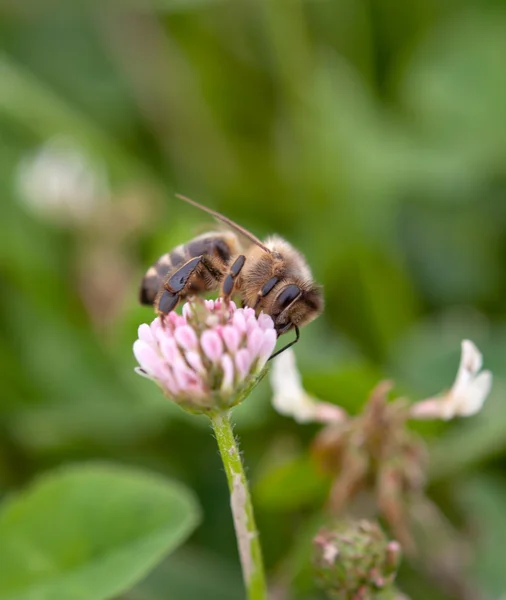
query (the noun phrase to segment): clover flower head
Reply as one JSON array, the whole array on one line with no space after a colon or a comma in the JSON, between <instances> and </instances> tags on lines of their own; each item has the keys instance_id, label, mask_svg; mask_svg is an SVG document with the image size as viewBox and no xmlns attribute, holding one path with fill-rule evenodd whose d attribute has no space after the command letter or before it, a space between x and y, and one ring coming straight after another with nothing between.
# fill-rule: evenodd
<instances>
[{"instance_id":1,"label":"clover flower head","mask_svg":"<svg viewBox=\"0 0 506 600\"><path fill-rule=\"evenodd\" d=\"M262 313L257 317L252 308L237 308L233 302L226 303L221 299L190 302L184 305L182 315L172 312L162 319L156 318L150 325L144 324L139 327L138 336L133 348L135 356L140 366L136 369L137 373L154 380L171 399L190 412L205 413L228 409L240 402L247 393L260 379L265 365L275 346L277 338L272 318Z\"/></svg>"},{"instance_id":2,"label":"clover flower head","mask_svg":"<svg viewBox=\"0 0 506 600\"><path fill-rule=\"evenodd\" d=\"M458 416L471 416L480 411L491 389L492 383L492 373L487 370L481 371L482 363L482 355L471 340L463 340L461 346L462 350L460 363L456 378L450 390L440 396L428 398L417 403L411 407L411 417L418 419L431 419L438 418L444 420L448 420Z\"/></svg>"}]
</instances>

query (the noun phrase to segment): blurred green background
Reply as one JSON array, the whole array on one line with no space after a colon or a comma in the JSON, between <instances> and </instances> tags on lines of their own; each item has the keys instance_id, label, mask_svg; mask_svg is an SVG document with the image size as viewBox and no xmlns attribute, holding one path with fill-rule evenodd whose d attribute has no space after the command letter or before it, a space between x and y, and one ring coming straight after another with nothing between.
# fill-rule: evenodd
<instances>
[{"instance_id":1,"label":"blurred green background","mask_svg":"<svg viewBox=\"0 0 506 600\"><path fill-rule=\"evenodd\" d=\"M325 315L304 330L296 351L307 389L356 413L377 380L390 376L413 401L451 385L458 363L461 338L471 338L484 353L486 367L494 372L494 390L480 416L422 428L431 448L430 493L468 544L457 560L475 593L406 562L398 582L413 599L500 598L506 591L503 547L506 536L506 405L504 398L506 331L506 2L502 0L130 0L97 3L4 0L0 8L0 334L1 338L0 495L10 492L57 465L99 458L140 467L178 479L197 491L205 520L187 544L123 599L128 600L235 600L243 595L223 469L208 424L169 405L154 385L134 375L132 347L138 325L151 319L153 313L136 302L142 272L162 253L202 231L209 218L174 198L176 191L229 215L261 237L277 231L303 251L325 290ZM287 598L319 599L304 570L312 523L318 519L325 488L303 457L318 427L297 425L273 412L266 380L235 414L255 498L266 562L272 581L291 585Z\"/></svg>"}]
</instances>

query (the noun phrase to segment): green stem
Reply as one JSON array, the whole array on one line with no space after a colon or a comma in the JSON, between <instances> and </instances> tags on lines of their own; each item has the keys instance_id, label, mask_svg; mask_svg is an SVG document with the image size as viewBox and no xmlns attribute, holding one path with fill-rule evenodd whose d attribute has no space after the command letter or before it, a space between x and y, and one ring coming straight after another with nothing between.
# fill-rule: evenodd
<instances>
[{"instance_id":1,"label":"green stem","mask_svg":"<svg viewBox=\"0 0 506 600\"><path fill-rule=\"evenodd\" d=\"M228 412L211 416L211 420L226 473L231 497L231 506L245 586L248 600L267 600L267 591L260 543L247 481L237 443L233 433Z\"/></svg>"}]
</instances>

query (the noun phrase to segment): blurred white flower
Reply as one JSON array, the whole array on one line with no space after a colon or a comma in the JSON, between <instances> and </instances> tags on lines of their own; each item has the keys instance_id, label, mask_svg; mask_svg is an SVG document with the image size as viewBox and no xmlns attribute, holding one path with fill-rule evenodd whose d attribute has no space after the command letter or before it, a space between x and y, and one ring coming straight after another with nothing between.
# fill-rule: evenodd
<instances>
[{"instance_id":1,"label":"blurred white flower","mask_svg":"<svg viewBox=\"0 0 506 600\"><path fill-rule=\"evenodd\" d=\"M65 225L80 225L87 221L100 203L109 198L109 190L107 178L103 168L93 163L83 150L68 138L58 137L48 141L35 152L20 161L17 171L17 186L20 194L28 209L40 217Z\"/></svg>"},{"instance_id":2,"label":"blurred white flower","mask_svg":"<svg viewBox=\"0 0 506 600\"><path fill-rule=\"evenodd\" d=\"M470 416L479 412L490 391L492 383L492 373L487 370L479 372L482 366L482 356L474 343L468 340L463 340L460 366L454 384L448 392L440 396L429 398L415 404L411 407L411 417L418 419L439 419L448 420L458 416Z\"/></svg>"},{"instance_id":3,"label":"blurred white flower","mask_svg":"<svg viewBox=\"0 0 506 600\"><path fill-rule=\"evenodd\" d=\"M347 416L346 412L338 406L317 400L311 396L303 389L300 374L297 369L294 352L289 348L273 360L273 366L270 372L270 379L274 394L272 401L273 406L280 414L294 418L297 422L302 423L315 421L327 423L343 421Z\"/></svg>"}]
</instances>

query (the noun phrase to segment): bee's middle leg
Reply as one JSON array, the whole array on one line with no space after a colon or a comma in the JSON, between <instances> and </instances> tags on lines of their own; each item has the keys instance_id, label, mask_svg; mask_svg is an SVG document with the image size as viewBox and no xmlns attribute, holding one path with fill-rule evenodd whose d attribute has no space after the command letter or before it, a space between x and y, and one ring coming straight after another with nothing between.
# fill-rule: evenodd
<instances>
[{"instance_id":1,"label":"bee's middle leg","mask_svg":"<svg viewBox=\"0 0 506 600\"><path fill-rule=\"evenodd\" d=\"M231 266L228 273L223 281L222 288L222 295L225 301L228 302L233 293L236 280L245 264L246 259L244 255L239 255L235 260Z\"/></svg>"},{"instance_id":2,"label":"bee's middle leg","mask_svg":"<svg viewBox=\"0 0 506 600\"><path fill-rule=\"evenodd\" d=\"M179 301L185 294L191 282L191 278L201 265L207 269L213 277L218 277L219 275L205 256L199 256L189 260L175 271L164 283L156 302L157 312L162 318L176 308Z\"/></svg>"},{"instance_id":3,"label":"bee's middle leg","mask_svg":"<svg viewBox=\"0 0 506 600\"><path fill-rule=\"evenodd\" d=\"M259 305L261 300L271 292L275 286L280 280L278 276L273 276L266 282L258 293L256 301L253 307L256 311Z\"/></svg>"}]
</instances>

